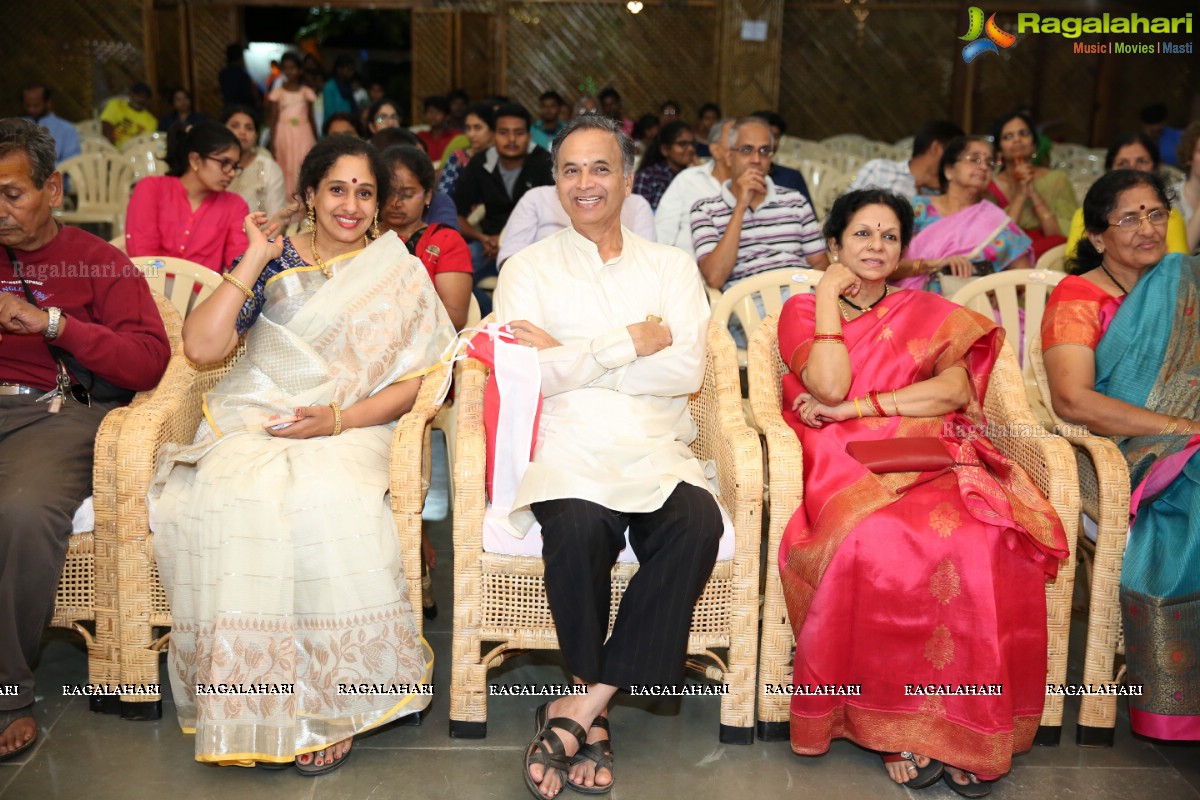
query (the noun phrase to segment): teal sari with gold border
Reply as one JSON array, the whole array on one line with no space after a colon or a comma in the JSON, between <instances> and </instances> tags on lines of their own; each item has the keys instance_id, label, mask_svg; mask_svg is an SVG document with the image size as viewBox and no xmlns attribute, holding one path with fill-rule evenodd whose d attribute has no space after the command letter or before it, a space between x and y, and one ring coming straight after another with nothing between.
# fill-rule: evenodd
<instances>
[{"instance_id":1,"label":"teal sari with gold border","mask_svg":"<svg viewBox=\"0 0 1200 800\"><path fill-rule=\"evenodd\" d=\"M1200 436L1168 435L1114 438L1129 465L1133 490L1131 512L1134 519L1122 567L1121 602L1125 633L1129 685L1143 685L1143 696L1130 698L1131 725L1136 733L1160 739L1200 740ZM1096 390L1119 400L1165 414L1200 420L1200 259L1171 253L1139 281L1120 307L1096 349Z\"/></svg>"}]
</instances>

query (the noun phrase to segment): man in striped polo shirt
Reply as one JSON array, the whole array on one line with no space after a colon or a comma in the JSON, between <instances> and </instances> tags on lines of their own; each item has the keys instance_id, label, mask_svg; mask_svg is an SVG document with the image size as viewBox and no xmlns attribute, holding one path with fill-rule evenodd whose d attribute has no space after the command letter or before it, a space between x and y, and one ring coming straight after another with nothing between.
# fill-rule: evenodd
<instances>
[{"instance_id":1,"label":"man in striped polo shirt","mask_svg":"<svg viewBox=\"0 0 1200 800\"><path fill-rule=\"evenodd\" d=\"M737 119L731 128L725 157L731 178L723 184L720 195L698 201L691 209L690 216L694 249L703 278L709 286L724 290L731 284L760 272L781 268L809 267L823 270L829 264L815 211L802 193L778 186L767 176L774 151L774 140L767 122L757 116Z\"/></svg>"}]
</instances>

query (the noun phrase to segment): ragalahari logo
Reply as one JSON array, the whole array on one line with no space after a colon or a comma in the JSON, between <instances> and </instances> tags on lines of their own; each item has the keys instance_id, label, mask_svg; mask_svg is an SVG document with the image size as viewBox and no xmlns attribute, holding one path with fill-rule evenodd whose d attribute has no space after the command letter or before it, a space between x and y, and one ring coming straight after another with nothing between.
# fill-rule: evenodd
<instances>
[{"instance_id":1,"label":"ragalahari logo","mask_svg":"<svg viewBox=\"0 0 1200 800\"><path fill-rule=\"evenodd\" d=\"M959 38L970 43L963 48L962 55L964 62L969 63L984 53L999 53L1000 49L1006 49L1016 42L1016 36L1003 30L997 25L994 14L988 17L985 24L983 11L978 7L971 6L969 10L969 28L967 33ZM986 33L986 38L979 38Z\"/></svg>"}]
</instances>

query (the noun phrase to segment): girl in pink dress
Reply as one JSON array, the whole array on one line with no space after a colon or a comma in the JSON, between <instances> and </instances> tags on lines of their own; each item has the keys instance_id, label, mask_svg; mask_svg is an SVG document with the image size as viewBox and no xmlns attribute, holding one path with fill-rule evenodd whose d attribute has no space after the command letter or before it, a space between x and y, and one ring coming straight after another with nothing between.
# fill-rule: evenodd
<instances>
[{"instance_id":1,"label":"girl in pink dress","mask_svg":"<svg viewBox=\"0 0 1200 800\"><path fill-rule=\"evenodd\" d=\"M311 88L301 83L301 62L294 53L285 53L280 60L284 80L272 88L267 98L269 102L268 120L271 133L271 147L276 161L283 171L288 200L293 200L300 166L308 152L316 142L317 135L313 111L316 95Z\"/></svg>"}]
</instances>

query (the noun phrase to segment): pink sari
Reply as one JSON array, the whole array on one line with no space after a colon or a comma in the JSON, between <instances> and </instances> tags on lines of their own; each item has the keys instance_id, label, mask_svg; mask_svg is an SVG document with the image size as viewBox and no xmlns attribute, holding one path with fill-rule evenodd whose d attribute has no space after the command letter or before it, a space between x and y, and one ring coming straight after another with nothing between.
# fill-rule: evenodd
<instances>
[{"instance_id":1,"label":"pink sari","mask_svg":"<svg viewBox=\"0 0 1200 800\"><path fill-rule=\"evenodd\" d=\"M953 256L963 256L974 262L986 262L995 271L1001 271L1025 254L1030 253L1031 243L1028 236L1011 220L1003 210L984 200L943 218L928 198L920 197L912 200L914 207L914 236L905 254L908 259L941 259ZM895 282L900 288L925 289L933 276L916 275Z\"/></svg>"},{"instance_id":2,"label":"pink sari","mask_svg":"<svg viewBox=\"0 0 1200 800\"><path fill-rule=\"evenodd\" d=\"M794 684L860 686L860 695L793 695L790 738L795 753L814 755L827 751L831 738L845 737L875 751L916 751L991 779L1009 771L1012 754L1029 749L1039 723L1045 697L1046 639L1044 585L1068 550L1060 521L1026 474L977 432L989 375L1002 342L1004 331L974 312L922 291L899 291L868 314L843 325L853 376L849 396L858 397L873 389L884 395L959 365L969 372L973 396L962 415L852 419L816 430L804 426L790 409L803 384L791 372L783 378L784 416L801 440L804 455L805 499L786 529L779 557L785 597L797 640ZM848 441L938 436L965 466L901 492L920 477L916 473L872 474L845 452ZM781 352L787 362L803 364L813 343L814 298L805 294L787 302L778 327Z\"/></svg>"}]
</instances>

